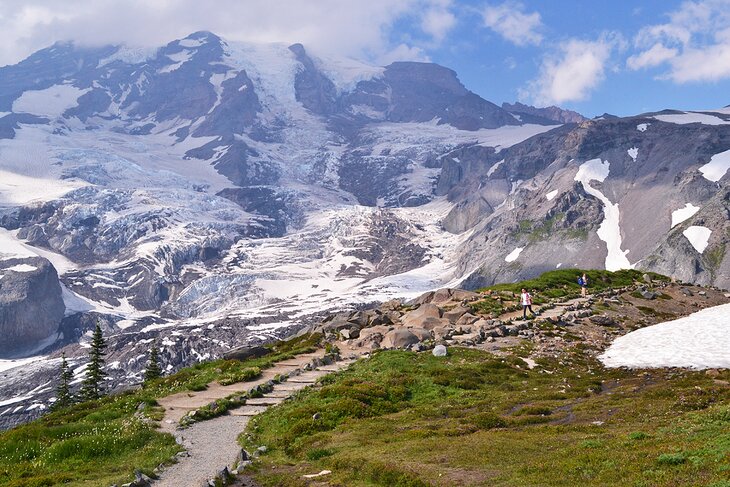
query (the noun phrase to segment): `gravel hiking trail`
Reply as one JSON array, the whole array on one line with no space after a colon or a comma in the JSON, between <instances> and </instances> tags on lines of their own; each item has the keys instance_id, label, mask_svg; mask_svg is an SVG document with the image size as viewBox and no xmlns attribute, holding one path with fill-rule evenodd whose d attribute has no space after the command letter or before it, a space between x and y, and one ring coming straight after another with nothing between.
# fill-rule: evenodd
<instances>
[{"instance_id":1,"label":"gravel hiking trail","mask_svg":"<svg viewBox=\"0 0 730 487\"><path fill-rule=\"evenodd\" d=\"M263 370L261 376L255 380L223 386L214 381L206 390L198 392L184 392L168 396L158 401L165 411L160 430L173 434L186 451L179 458L178 462L166 468L154 483L155 487L203 486L226 467L230 469L241 450L236 438L245 428L250 418L285 400L300 390L312 385L323 376L344 369L355 360L346 360L305 370L311 362L324 356L324 349L313 353L304 354L276 363L273 367ZM262 397L248 399L245 405L229 410L227 414L208 420L197 422L184 429L177 428L181 418L191 411L234 393L243 393L258 385L266 383L277 375L289 374L298 370L302 372L274 386L273 390Z\"/></svg>"}]
</instances>

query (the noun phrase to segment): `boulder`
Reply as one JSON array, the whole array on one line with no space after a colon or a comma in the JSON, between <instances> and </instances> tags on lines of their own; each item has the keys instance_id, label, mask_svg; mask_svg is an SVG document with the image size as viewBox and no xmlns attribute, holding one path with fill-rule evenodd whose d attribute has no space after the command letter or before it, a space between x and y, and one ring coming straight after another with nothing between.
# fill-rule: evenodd
<instances>
[{"instance_id":1,"label":"boulder","mask_svg":"<svg viewBox=\"0 0 730 487\"><path fill-rule=\"evenodd\" d=\"M387 348L404 349L410 347L410 346L420 342L419 337L407 329L403 328L396 328L386 333L381 343L382 348Z\"/></svg>"},{"instance_id":2,"label":"boulder","mask_svg":"<svg viewBox=\"0 0 730 487\"><path fill-rule=\"evenodd\" d=\"M439 319L441 316L441 309L433 304L427 303L421 305L416 309L407 313L401 317L401 322L407 326L421 326L421 323L427 318L434 318Z\"/></svg>"},{"instance_id":3,"label":"boulder","mask_svg":"<svg viewBox=\"0 0 730 487\"><path fill-rule=\"evenodd\" d=\"M431 300L432 303L445 303L451 301L452 297L450 289L438 289L434 294Z\"/></svg>"},{"instance_id":4,"label":"boulder","mask_svg":"<svg viewBox=\"0 0 730 487\"><path fill-rule=\"evenodd\" d=\"M434 339L439 340L449 339L453 336L454 330L451 326L439 326L432 329Z\"/></svg>"},{"instance_id":5,"label":"boulder","mask_svg":"<svg viewBox=\"0 0 730 487\"><path fill-rule=\"evenodd\" d=\"M596 315L589 318L592 323L597 324L603 326L617 326L618 324L615 319L604 315Z\"/></svg>"},{"instance_id":6,"label":"boulder","mask_svg":"<svg viewBox=\"0 0 730 487\"><path fill-rule=\"evenodd\" d=\"M446 346L442 345L438 345L433 349L432 354L437 357L443 357L447 355L447 350Z\"/></svg>"},{"instance_id":7,"label":"boulder","mask_svg":"<svg viewBox=\"0 0 730 487\"><path fill-rule=\"evenodd\" d=\"M409 331L418 337L420 342L421 341L430 340L432 337L431 332L423 328L415 327L411 328L408 328L408 332Z\"/></svg>"},{"instance_id":8,"label":"boulder","mask_svg":"<svg viewBox=\"0 0 730 487\"><path fill-rule=\"evenodd\" d=\"M455 323L456 326L465 326L470 325L477 321L479 318L475 316L470 313L464 313Z\"/></svg>"},{"instance_id":9,"label":"boulder","mask_svg":"<svg viewBox=\"0 0 730 487\"><path fill-rule=\"evenodd\" d=\"M470 311L470 308L462 306L457 306L457 307L449 311L443 313L443 318L448 319L452 323L456 323L459 318Z\"/></svg>"},{"instance_id":10,"label":"boulder","mask_svg":"<svg viewBox=\"0 0 730 487\"><path fill-rule=\"evenodd\" d=\"M655 299L657 296L656 294L652 292L647 290L640 291L640 293L643 299L651 300Z\"/></svg>"},{"instance_id":11,"label":"boulder","mask_svg":"<svg viewBox=\"0 0 730 487\"><path fill-rule=\"evenodd\" d=\"M56 270L47 259L39 257L15 258L0 260L0 338L0 357L10 357L38 346L39 343L57 334L61 322L64 317L65 307Z\"/></svg>"}]
</instances>

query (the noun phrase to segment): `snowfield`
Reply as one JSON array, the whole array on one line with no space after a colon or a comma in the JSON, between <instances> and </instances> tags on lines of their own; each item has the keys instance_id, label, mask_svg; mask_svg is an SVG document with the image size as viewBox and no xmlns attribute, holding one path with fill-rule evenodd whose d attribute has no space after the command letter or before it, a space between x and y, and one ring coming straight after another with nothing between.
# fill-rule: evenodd
<instances>
[{"instance_id":1,"label":"snowfield","mask_svg":"<svg viewBox=\"0 0 730 487\"><path fill-rule=\"evenodd\" d=\"M607 367L651 368L666 367L678 367L696 369L719 368L730 368L730 303L703 310L686 317L637 330L616 339L612 345L599 358Z\"/></svg>"},{"instance_id":2,"label":"snowfield","mask_svg":"<svg viewBox=\"0 0 730 487\"><path fill-rule=\"evenodd\" d=\"M610 271L633 268L626 256L628 252L621 249L622 240L621 235L619 205L613 203L600 191L589 185L592 180L602 182L608 177L610 169L610 162L593 159L581 164L573 180L581 182L586 192L599 199L604 204L604 219L597 232L598 237L606 243L608 252L605 262L605 268Z\"/></svg>"},{"instance_id":3,"label":"snowfield","mask_svg":"<svg viewBox=\"0 0 730 487\"><path fill-rule=\"evenodd\" d=\"M707 247L712 231L708 228L701 226L690 226L682 233L689 241L694 248L701 254Z\"/></svg>"}]
</instances>

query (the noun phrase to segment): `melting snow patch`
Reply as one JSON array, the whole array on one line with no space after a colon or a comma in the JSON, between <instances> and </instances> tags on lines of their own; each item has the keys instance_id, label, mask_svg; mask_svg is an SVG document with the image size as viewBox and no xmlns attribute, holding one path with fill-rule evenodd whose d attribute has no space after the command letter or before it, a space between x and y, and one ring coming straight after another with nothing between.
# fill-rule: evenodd
<instances>
[{"instance_id":1,"label":"melting snow patch","mask_svg":"<svg viewBox=\"0 0 730 487\"><path fill-rule=\"evenodd\" d=\"M517 247L509 254L505 257L505 261L508 262L512 262L516 260L517 259L524 248L525 247Z\"/></svg>"},{"instance_id":2,"label":"melting snow patch","mask_svg":"<svg viewBox=\"0 0 730 487\"><path fill-rule=\"evenodd\" d=\"M497 169L505 162L504 159L503 159L499 161L492 166L491 166L486 175L488 178L492 176Z\"/></svg>"},{"instance_id":3,"label":"melting snow patch","mask_svg":"<svg viewBox=\"0 0 730 487\"><path fill-rule=\"evenodd\" d=\"M635 163L638 155L638 149L637 147L633 147L627 150L628 155L632 158L632 159Z\"/></svg>"},{"instance_id":4,"label":"melting snow patch","mask_svg":"<svg viewBox=\"0 0 730 487\"><path fill-rule=\"evenodd\" d=\"M558 263L556 266L556 269L558 269L563 265L562 263Z\"/></svg>"},{"instance_id":5,"label":"melting snow patch","mask_svg":"<svg viewBox=\"0 0 730 487\"><path fill-rule=\"evenodd\" d=\"M642 123L637 125L636 129L641 132L645 132L650 124L648 123Z\"/></svg>"},{"instance_id":6,"label":"melting snow patch","mask_svg":"<svg viewBox=\"0 0 730 487\"><path fill-rule=\"evenodd\" d=\"M546 198L549 202L550 201L555 198L555 197L558 193L558 190L554 190L546 194Z\"/></svg>"},{"instance_id":7,"label":"melting snow patch","mask_svg":"<svg viewBox=\"0 0 730 487\"><path fill-rule=\"evenodd\" d=\"M700 208L695 206L688 202L685 207L672 212L672 217L671 228L685 221L693 216L698 212Z\"/></svg>"},{"instance_id":8,"label":"melting snow patch","mask_svg":"<svg viewBox=\"0 0 730 487\"><path fill-rule=\"evenodd\" d=\"M590 186L590 181L595 180L602 182L609 176L610 165L608 161L603 162L599 159L593 159L581 164L574 180L581 182L586 192L599 199L604 204L604 219L597 232L598 237L606 243L608 251L605 262L605 269L611 271L634 268L626 257L627 251L620 250L622 241L620 227L620 216L618 204L614 204L600 191Z\"/></svg>"},{"instance_id":9,"label":"melting snow patch","mask_svg":"<svg viewBox=\"0 0 730 487\"><path fill-rule=\"evenodd\" d=\"M711 157L710 162L699 168L699 170L705 178L713 182L719 181L726 173L730 167L730 150L726 150Z\"/></svg>"},{"instance_id":10,"label":"melting snow patch","mask_svg":"<svg viewBox=\"0 0 730 487\"><path fill-rule=\"evenodd\" d=\"M640 329L618 338L599 359L608 367L650 368L655 367L683 367L696 369L715 368L730 368L730 322L727 318L730 314L730 303L703 310L686 317Z\"/></svg>"},{"instance_id":11,"label":"melting snow patch","mask_svg":"<svg viewBox=\"0 0 730 487\"><path fill-rule=\"evenodd\" d=\"M53 118L58 117L68 109L77 106L79 97L89 90L82 90L71 85L55 85L43 90L31 90L23 92L21 96L14 101L12 107L12 111L17 113L21 112L52 117Z\"/></svg>"},{"instance_id":12,"label":"melting snow patch","mask_svg":"<svg viewBox=\"0 0 730 487\"><path fill-rule=\"evenodd\" d=\"M679 124L699 123L707 125L717 125L730 124L730 122L719 117L712 115L702 113L690 112L679 114L656 115L652 118L665 122Z\"/></svg>"},{"instance_id":13,"label":"melting snow patch","mask_svg":"<svg viewBox=\"0 0 730 487\"><path fill-rule=\"evenodd\" d=\"M13 266L6 269L4 269L8 271L23 272L31 272L37 270L37 268L38 267L27 264L20 264Z\"/></svg>"},{"instance_id":14,"label":"melting snow patch","mask_svg":"<svg viewBox=\"0 0 730 487\"><path fill-rule=\"evenodd\" d=\"M702 226L690 226L682 233L689 241L692 245L699 253L703 253L708 244L711 233L712 233L710 229Z\"/></svg>"}]
</instances>

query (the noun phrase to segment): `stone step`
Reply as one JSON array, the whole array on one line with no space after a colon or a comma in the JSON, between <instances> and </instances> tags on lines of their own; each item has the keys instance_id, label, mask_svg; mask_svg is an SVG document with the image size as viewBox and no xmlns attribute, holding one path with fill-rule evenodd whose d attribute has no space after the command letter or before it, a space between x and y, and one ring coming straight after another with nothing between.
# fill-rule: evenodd
<instances>
[{"instance_id":1,"label":"stone step","mask_svg":"<svg viewBox=\"0 0 730 487\"><path fill-rule=\"evenodd\" d=\"M288 378L287 381L289 383L313 384L316 383L316 379L319 377L312 378L299 376Z\"/></svg>"},{"instance_id":2,"label":"stone step","mask_svg":"<svg viewBox=\"0 0 730 487\"><path fill-rule=\"evenodd\" d=\"M229 414L233 416L254 416L259 414L267 410L269 406L254 406L256 405L248 406L247 405L236 409L230 410Z\"/></svg>"},{"instance_id":3,"label":"stone step","mask_svg":"<svg viewBox=\"0 0 730 487\"><path fill-rule=\"evenodd\" d=\"M282 389L280 385L277 385L275 389L265 395L265 397L272 398L281 398L283 399L291 396L293 391L294 392L300 388L293 388L288 390Z\"/></svg>"},{"instance_id":4,"label":"stone step","mask_svg":"<svg viewBox=\"0 0 730 487\"><path fill-rule=\"evenodd\" d=\"M246 406L272 406L277 405L283 402L284 398L270 397L266 397L259 398L252 398L246 400Z\"/></svg>"}]
</instances>

